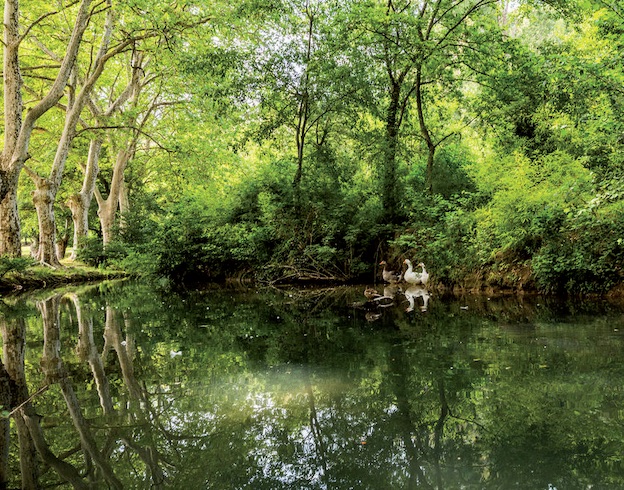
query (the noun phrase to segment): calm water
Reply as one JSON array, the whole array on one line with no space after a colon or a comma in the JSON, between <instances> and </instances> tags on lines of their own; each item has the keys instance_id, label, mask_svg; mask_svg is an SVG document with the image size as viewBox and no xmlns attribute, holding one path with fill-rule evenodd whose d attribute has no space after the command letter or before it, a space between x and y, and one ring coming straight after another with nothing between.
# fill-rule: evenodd
<instances>
[{"instance_id":1,"label":"calm water","mask_svg":"<svg viewBox=\"0 0 624 490\"><path fill-rule=\"evenodd\" d=\"M141 488L226 489L597 489L624 488L624 307L604 302L557 301L540 298L444 298L414 290L396 293L394 301L382 300L377 307L364 302L364 287L304 290L215 289L168 295L137 283L105 283L26 297L0 299L0 321L3 345L0 391L5 448L0 455L0 468L9 488Z\"/></svg>"}]
</instances>

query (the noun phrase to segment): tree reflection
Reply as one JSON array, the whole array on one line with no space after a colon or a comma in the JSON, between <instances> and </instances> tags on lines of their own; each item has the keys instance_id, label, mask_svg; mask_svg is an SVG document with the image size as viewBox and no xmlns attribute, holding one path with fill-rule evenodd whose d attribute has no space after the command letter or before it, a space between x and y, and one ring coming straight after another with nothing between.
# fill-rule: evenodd
<instances>
[{"instance_id":1,"label":"tree reflection","mask_svg":"<svg viewBox=\"0 0 624 490\"><path fill-rule=\"evenodd\" d=\"M121 482L115 475L108 458L98 447L90 426L84 417L68 372L61 357L60 319L59 308L61 295L54 295L46 299L39 301L37 305L41 313L43 324L44 338L43 353L41 363L47 384L57 384L60 388L72 422L79 436L80 444L86 460L91 463L86 479L95 482L101 476L108 485L113 488L124 488ZM75 486L87 488L83 479L73 466L54 456L48 449L39 426L29 425L31 436L35 430L40 444L36 444L38 450L44 461L52 466L65 479Z\"/></svg>"},{"instance_id":2,"label":"tree reflection","mask_svg":"<svg viewBox=\"0 0 624 490\"><path fill-rule=\"evenodd\" d=\"M60 305L64 298L63 294L53 294L36 302L43 329L43 345L40 364L46 386L54 386L60 389L66 411L75 431L73 435L65 431L64 449L55 453L53 447L59 446L59 441L48 442L42 422L43 417L35 412L28 393L24 365L24 355L26 323L23 318L9 320L6 316L0 319L3 342L3 359L7 369L0 372L2 387L3 406L14 408L11 414L16 423L20 458L22 488L41 488L38 458L47 466L53 469L61 479L76 488L90 488L100 482L111 488L125 488L111 465L111 454L118 451L118 442L123 442L139 455L149 469L152 479L151 488L159 488L164 480L163 472L156 461L153 449L142 447L134 441L132 434L134 427L128 425L129 435L114 424L103 431L109 434L101 437L99 445L92 425L85 417L71 377L61 354L61 324ZM74 306L76 321L78 325L78 339L76 349L79 358L88 362L103 412L112 421L117 419L103 362L110 350L115 352L130 401L137 401L135 411L144 419L143 413L146 406L145 395L135 377L128 342L122 339L118 314L113 308L106 308L105 342L102 354L98 354L93 333L93 317L90 311L84 312L78 294L72 293L66 296ZM82 455L82 462L68 462L68 458L76 453L68 443L76 436ZM6 462L2 467L3 482L9 482ZM4 436L8 437L8 418L3 418ZM98 427L101 432L102 426L99 420Z\"/></svg>"},{"instance_id":3,"label":"tree reflection","mask_svg":"<svg viewBox=\"0 0 624 490\"><path fill-rule=\"evenodd\" d=\"M464 298L461 302L431 301L425 315L406 310L404 301L385 309L379 322L366 322L366 311L353 307L362 289L238 294L228 289L164 298L142 286L131 284L120 287L83 288L45 295L25 307L5 304L0 323L3 345L0 387L1 403L15 424L3 418L0 478L5 487L38 488L67 485L79 488L406 488L543 488L549 483L575 488L588 481L598 486L624 483L624 472L616 449L624 438L620 406L624 395L613 386L624 380L623 324L621 313L607 319L575 313L574 329L552 321L562 310L547 309L526 299L503 302ZM541 457L536 469L531 456Z\"/></svg>"},{"instance_id":4,"label":"tree reflection","mask_svg":"<svg viewBox=\"0 0 624 490\"><path fill-rule=\"evenodd\" d=\"M110 416L114 413L110 391L110 387L108 379L106 375L102 357L97 350L94 338L93 326L94 324L92 312L90 311L83 313L83 308L77 293L70 293L67 297L71 300L74 306L76 314L76 321L78 325L78 339L76 349L79 360L87 362L91 370L99 398L100 404L105 415Z\"/></svg>"},{"instance_id":5,"label":"tree reflection","mask_svg":"<svg viewBox=\"0 0 624 490\"><path fill-rule=\"evenodd\" d=\"M14 417L19 445L19 459L22 484L22 488L38 488L38 467L35 462L36 451L34 442L29 432L25 416L34 417L35 413L30 403L25 373L24 355L25 351L26 325L24 318L17 317L10 319L9 315L0 316L0 330L3 341L3 357L4 365L2 369L2 406L10 409ZM2 484L5 488L9 482L8 461L4 458L8 457L9 431L9 417L2 419L3 437Z\"/></svg>"}]
</instances>

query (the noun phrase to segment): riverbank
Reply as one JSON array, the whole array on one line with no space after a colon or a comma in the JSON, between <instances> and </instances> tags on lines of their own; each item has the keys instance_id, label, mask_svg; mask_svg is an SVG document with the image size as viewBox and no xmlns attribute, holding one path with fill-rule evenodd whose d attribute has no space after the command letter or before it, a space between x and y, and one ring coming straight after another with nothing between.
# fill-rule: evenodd
<instances>
[{"instance_id":1,"label":"riverbank","mask_svg":"<svg viewBox=\"0 0 624 490\"><path fill-rule=\"evenodd\" d=\"M3 295L66 285L129 277L129 273L123 270L101 269L66 259L62 261L63 266L58 268L36 264L20 270L11 270L0 277L0 296ZM489 270L470 274L462 279L447 285L433 277L428 285L428 289L439 294L464 295L469 294L495 296L505 295L548 294L539 290L530 269L526 268L519 269L515 268L504 272ZM322 280L318 278L303 280L299 277L279 284L317 285L340 284L350 284L352 281L329 278ZM586 293L581 296L600 296L610 298L624 299L624 284L620 284L601 294ZM240 275L225 281L249 285L255 281L247 276L244 281Z\"/></svg>"},{"instance_id":2,"label":"riverbank","mask_svg":"<svg viewBox=\"0 0 624 490\"><path fill-rule=\"evenodd\" d=\"M8 294L37 289L53 287L68 284L72 284L127 277L127 272L116 270L105 270L73 262L70 264L57 268L41 265L34 265L19 271L10 271L0 278L0 294Z\"/></svg>"}]
</instances>

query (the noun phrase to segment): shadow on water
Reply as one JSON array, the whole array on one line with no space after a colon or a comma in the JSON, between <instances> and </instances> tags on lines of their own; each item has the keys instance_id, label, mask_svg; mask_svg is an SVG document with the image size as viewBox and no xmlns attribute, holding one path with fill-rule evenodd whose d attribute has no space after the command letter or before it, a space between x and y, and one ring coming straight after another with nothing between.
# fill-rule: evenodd
<instances>
[{"instance_id":1,"label":"shadow on water","mask_svg":"<svg viewBox=\"0 0 624 490\"><path fill-rule=\"evenodd\" d=\"M623 444L624 440L624 308L619 304L559 300L539 297L441 297L421 288L389 287L364 295L365 286L318 289L213 289L168 295L139 283L125 281L39 293L33 296L0 300L0 329L3 345L0 384L1 421L0 488L136 488L373 489L524 488L529 489L624 488Z\"/></svg>"}]
</instances>

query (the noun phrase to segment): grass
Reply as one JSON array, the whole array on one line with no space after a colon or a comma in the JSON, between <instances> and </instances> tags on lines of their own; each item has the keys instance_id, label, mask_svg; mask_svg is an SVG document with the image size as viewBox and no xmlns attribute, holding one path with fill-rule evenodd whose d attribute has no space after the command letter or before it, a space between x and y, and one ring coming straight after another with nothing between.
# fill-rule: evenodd
<instances>
[{"instance_id":1,"label":"grass","mask_svg":"<svg viewBox=\"0 0 624 490\"><path fill-rule=\"evenodd\" d=\"M0 293L30 290L51 287L67 284L72 284L124 277L127 275L122 271L102 269L88 266L86 264L65 258L61 261L62 267L55 268L34 262L25 267L21 266L7 272L0 278ZM23 257L29 257L29 249L27 246L23 251ZM67 255L71 255L71 249Z\"/></svg>"}]
</instances>

